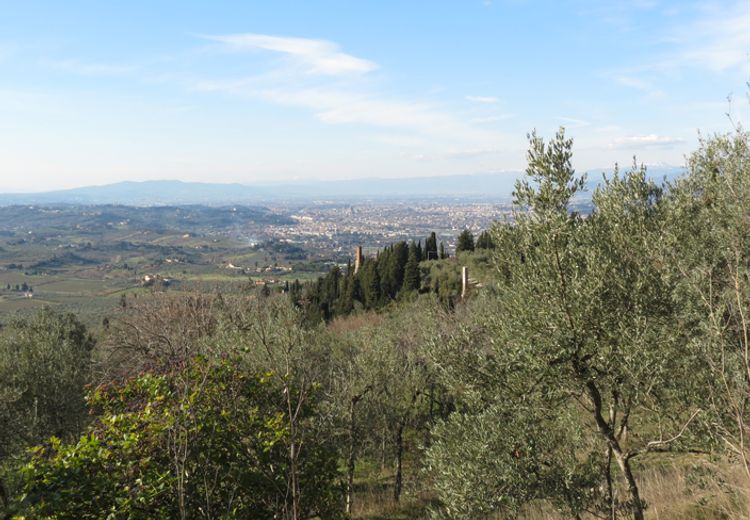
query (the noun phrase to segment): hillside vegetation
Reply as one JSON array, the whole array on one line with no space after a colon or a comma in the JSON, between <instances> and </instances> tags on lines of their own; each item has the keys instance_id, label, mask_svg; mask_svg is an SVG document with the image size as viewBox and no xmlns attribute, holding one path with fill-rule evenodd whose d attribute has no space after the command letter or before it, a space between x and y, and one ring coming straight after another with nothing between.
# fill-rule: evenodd
<instances>
[{"instance_id":1,"label":"hillside vegetation","mask_svg":"<svg viewBox=\"0 0 750 520\"><path fill-rule=\"evenodd\" d=\"M746 518L750 513L750 192L750 135L740 130L706 139L689 158L686 176L667 184L655 183L639 165L616 172L595 190L590 214L578 213L571 204L587 184L571 167L572 143L561 131L549 141L530 135L526 176L515 185L513 217L476 238L463 234L457 256L449 259L432 235L425 244L400 242L365 261L360 270L335 268L314 283L291 286L286 294L265 290L249 293L158 293L126 299L96 338L72 315L45 310L9 321L0 331L0 514L10 518L251 518L255 519L540 518ZM473 279L469 293L461 297L460 268L468 264Z\"/></svg>"}]
</instances>

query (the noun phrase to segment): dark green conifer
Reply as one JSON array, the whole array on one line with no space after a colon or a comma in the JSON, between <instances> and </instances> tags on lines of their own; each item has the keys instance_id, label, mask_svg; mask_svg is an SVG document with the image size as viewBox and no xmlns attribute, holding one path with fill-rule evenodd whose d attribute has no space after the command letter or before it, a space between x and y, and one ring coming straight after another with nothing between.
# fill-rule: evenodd
<instances>
[{"instance_id":1,"label":"dark green conifer","mask_svg":"<svg viewBox=\"0 0 750 520\"><path fill-rule=\"evenodd\" d=\"M456 252L467 251L474 251L475 248L474 237L470 230L466 229L462 231L458 238L456 249Z\"/></svg>"},{"instance_id":2,"label":"dark green conifer","mask_svg":"<svg viewBox=\"0 0 750 520\"><path fill-rule=\"evenodd\" d=\"M409 248L408 259L405 268L403 285L402 290L406 292L411 291L419 290L420 286L420 277L418 251L417 247L413 241Z\"/></svg>"},{"instance_id":3,"label":"dark green conifer","mask_svg":"<svg viewBox=\"0 0 750 520\"><path fill-rule=\"evenodd\" d=\"M352 286L354 278L352 271L349 267L346 274L342 276L341 280L339 297L335 305L336 315L346 315L352 312L354 307L352 293Z\"/></svg>"},{"instance_id":4,"label":"dark green conifer","mask_svg":"<svg viewBox=\"0 0 750 520\"><path fill-rule=\"evenodd\" d=\"M408 253L409 247L406 241L400 241L394 246L391 264L391 273L397 293L403 285L404 272L406 264L408 260ZM397 296L394 292L393 297Z\"/></svg>"},{"instance_id":5,"label":"dark green conifer","mask_svg":"<svg viewBox=\"0 0 750 520\"><path fill-rule=\"evenodd\" d=\"M362 270L363 275L361 280L364 291L365 304L367 308L374 309L379 306L381 299L381 283L376 261L368 260L365 264L363 271Z\"/></svg>"},{"instance_id":6,"label":"dark green conifer","mask_svg":"<svg viewBox=\"0 0 750 520\"><path fill-rule=\"evenodd\" d=\"M431 232L430 236L426 239L425 246L425 260L434 260L438 259L438 248L436 234L435 232Z\"/></svg>"},{"instance_id":7,"label":"dark green conifer","mask_svg":"<svg viewBox=\"0 0 750 520\"><path fill-rule=\"evenodd\" d=\"M401 286L395 286L395 281L392 275L392 271L391 266L393 258L393 250L392 246L384 248L378 255L377 260L377 268L380 279L380 293L384 296L392 298Z\"/></svg>"}]
</instances>

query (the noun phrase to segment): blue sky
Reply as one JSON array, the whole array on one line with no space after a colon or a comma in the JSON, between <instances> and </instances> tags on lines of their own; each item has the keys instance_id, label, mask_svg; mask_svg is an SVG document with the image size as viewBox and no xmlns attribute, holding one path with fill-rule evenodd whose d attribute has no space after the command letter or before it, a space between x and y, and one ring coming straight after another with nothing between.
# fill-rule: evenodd
<instances>
[{"instance_id":1,"label":"blue sky","mask_svg":"<svg viewBox=\"0 0 750 520\"><path fill-rule=\"evenodd\" d=\"M750 122L747 81L750 77L750 1L627 1L419 0L335 1L132 1L125 2L4 0L0 20L0 191L36 191L126 180L175 179L190 181L255 183L308 179L338 179L479 173L523 169L528 131L550 136L561 124L575 140L575 164L580 169L604 168L633 161L679 165L697 143L698 135L731 130L727 110L735 122Z\"/></svg>"}]
</instances>

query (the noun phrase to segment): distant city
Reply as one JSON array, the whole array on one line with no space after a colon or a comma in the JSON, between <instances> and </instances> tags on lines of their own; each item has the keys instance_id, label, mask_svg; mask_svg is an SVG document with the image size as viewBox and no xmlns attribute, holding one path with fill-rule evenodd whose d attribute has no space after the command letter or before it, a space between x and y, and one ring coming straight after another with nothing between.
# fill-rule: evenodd
<instances>
[{"instance_id":1,"label":"distant city","mask_svg":"<svg viewBox=\"0 0 750 520\"><path fill-rule=\"evenodd\" d=\"M450 251L454 248L457 235L465 228L477 233L489 227L493 221L510 217L510 203L455 202L443 201L411 204L404 202L370 202L366 204L312 204L301 206L272 205L270 209L294 220L294 224L271 224L265 227L263 234L268 238L283 240L300 245L306 249L348 252L356 245L364 245L366 253L401 240L421 240L433 230Z\"/></svg>"}]
</instances>

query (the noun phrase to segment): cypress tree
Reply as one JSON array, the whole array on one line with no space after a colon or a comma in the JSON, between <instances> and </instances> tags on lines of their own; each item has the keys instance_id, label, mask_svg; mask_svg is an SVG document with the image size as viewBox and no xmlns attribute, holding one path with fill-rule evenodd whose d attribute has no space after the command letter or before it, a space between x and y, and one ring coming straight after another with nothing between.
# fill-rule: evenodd
<instances>
[{"instance_id":1,"label":"cypress tree","mask_svg":"<svg viewBox=\"0 0 750 520\"><path fill-rule=\"evenodd\" d=\"M393 257L393 250L392 245L388 247L384 248L377 258L377 267L380 280L380 293L384 296L393 298L399 287L396 286L392 275L393 273L391 268Z\"/></svg>"},{"instance_id":2,"label":"cypress tree","mask_svg":"<svg viewBox=\"0 0 750 520\"><path fill-rule=\"evenodd\" d=\"M419 263L417 246L412 242L409 248L408 259L405 268L403 285L402 290L406 292L411 291L419 290L420 286L420 280Z\"/></svg>"},{"instance_id":3,"label":"cypress tree","mask_svg":"<svg viewBox=\"0 0 750 520\"><path fill-rule=\"evenodd\" d=\"M425 260L433 260L438 259L438 250L436 234L435 232L431 232L430 236L426 239L425 246Z\"/></svg>"},{"instance_id":4,"label":"cypress tree","mask_svg":"<svg viewBox=\"0 0 750 520\"><path fill-rule=\"evenodd\" d=\"M290 299L295 305L299 306L301 303L302 295L303 291L303 287L299 280L295 278L295 281L290 285L288 293Z\"/></svg>"},{"instance_id":5,"label":"cypress tree","mask_svg":"<svg viewBox=\"0 0 750 520\"><path fill-rule=\"evenodd\" d=\"M342 276L340 287L339 297L336 303L336 314L341 315L346 315L352 312L354 307L352 286L355 279L353 275L352 270L348 267L346 274Z\"/></svg>"},{"instance_id":6,"label":"cypress tree","mask_svg":"<svg viewBox=\"0 0 750 520\"><path fill-rule=\"evenodd\" d=\"M448 257L448 255L445 250L444 244L441 240L439 248L439 258L442 259L447 259Z\"/></svg>"},{"instance_id":7,"label":"cypress tree","mask_svg":"<svg viewBox=\"0 0 750 520\"><path fill-rule=\"evenodd\" d=\"M408 260L408 253L409 247L406 241L399 241L394 247L393 252L392 271L393 279L398 292L403 285L404 273L406 264Z\"/></svg>"},{"instance_id":8,"label":"cypress tree","mask_svg":"<svg viewBox=\"0 0 750 520\"><path fill-rule=\"evenodd\" d=\"M378 307L381 300L381 282L377 267L377 263L374 261L369 261L365 263L365 268L363 271L362 285L364 289L365 304L367 308L374 309Z\"/></svg>"},{"instance_id":9,"label":"cypress tree","mask_svg":"<svg viewBox=\"0 0 750 520\"><path fill-rule=\"evenodd\" d=\"M322 302L322 309L326 320L331 320L334 316L336 305L340 295L339 285L341 276L341 272L339 266L334 266L324 280L323 294L321 298Z\"/></svg>"},{"instance_id":10,"label":"cypress tree","mask_svg":"<svg viewBox=\"0 0 750 520\"><path fill-rule=\"evenodd\" d=\"M470 230L466 229L462 231L458 238L456 249L456 252L465 251L474 251L475 248L474 237Z\"/></svg>"},{"instance_id":11,"label":"cypress tree","mask_svg":"<svg viewBox=\"0 0 750 520\"><path fill-rule=\"evenodd\" d=\"M360 278L357 276L353 276L349 289L351 294L352 308L353 310L354 306L354 301L358 302L364 306L364 298Z\"/></svg>"}]
</instances>

